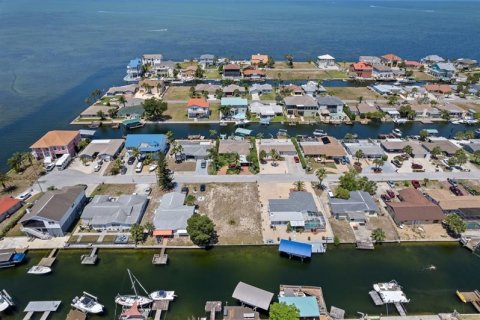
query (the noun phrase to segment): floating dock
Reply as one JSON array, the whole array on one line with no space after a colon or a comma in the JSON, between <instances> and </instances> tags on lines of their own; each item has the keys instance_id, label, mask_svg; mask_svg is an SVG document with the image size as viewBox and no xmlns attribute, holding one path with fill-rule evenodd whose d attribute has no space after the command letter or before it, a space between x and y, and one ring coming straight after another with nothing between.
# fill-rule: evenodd
<instances>
[{"instance_id":1,"label":"floating dock","mask_svg":"<svg viewBox=\"0 0 480 320\"><path fill-rule=\"evenodd\" d=\"M38 264L38 266L49 267L50 269L56 260L56 255L58 251L58 249L52 249L52 250L48 256L41 259L41 260Z\"/></svg>"},{"instance_id":2,"label":"floating dock","mask_svg":"<svg viewBox=\"0 0 480 320\"><path fill-rule=\"evenodd\" d=\"M168 311L170 301L166 300L161 300L157 301L154 301L152 308L153 311L155 311L155 314L154 319L156 320L160 320L161 318L162 311Z\"/></svg>"},{"instance_id":3,"label":"floating dock","mask_svg":"<svg viewBox=\"0 0 480 320\"><path fill-rule=\"evenodd\" d=\"M81 264L86 265L92 265L96 264L98 257L97 253L98 249L98 247L93 247L89 255L85 254L81 256Z\"/></svg>"},{"instance_id":4,"label":"floating dock","mask_svg":"<svg viewBox=\"0 0 480 320\"><path fill-rule=\"evenodd\" d=\"M210 320L215 320L216 318L216 313L221 311L222 303L221 301L207 301L205 307L205 312L210 313Z\"/></svg>"},{"instance_id":5,"label":"floating dock","mask_svg":"<svg viewBox=\"0 0 480 320\"><path fill-rule=\"evenodd\" d=\"M41 320L46 320L49 316L51 312L53 312L57 311L61 303L61 301L30 301L24 310L27 313L23 319L23 320L27 320L31 319L34 313L39 312L43 313L40 319Z\"/></svg>"},{"instance_id":6,"label":"floating dock","mask_svg":"<svg viewBox=\"0 0 480 320\"><path fill-rule=\"evenodd\" d=\"M168 239L166 238L164 238L162 243L162 247L160 253L161 254L155 254L152 259L152 263L155 265L163 265L167 264L168 260L168 254L166 254L166 247L168 243Z\"/></svg>"},{"instance_id":7,"label":"floating dock","mask_svg":"<svg viewBox=\"0 0 480 320\"><path fill-rule=\"evenodd\" d=\"M373 290L369 292L369 294L373 301L376 306L384 305L384 303L381 298L379 294L379 293L374 290Z\"/></svg>"},{"instance_id":8,"label":"floating dock","mask_svg":"<svg viewBox=\"0 0 480 320\"><path fill-rule=\"evenodd\" d=\"M373 285L374 290L369 291L369 294L373 301L376 306L387 305L387 316L388 314L388 304L393 304L401 317L406 317L406 310L403 303L408 303L410 300L406 296L403 291L400 285L395 281L393 280L387 283L378 283Z\"/></svg>"},{"instance_id":9,"label":"floating dock","mask_svg":"<svg viewBox=\"0 0 480 320\"><path fill-rule=\"evenodd\" d=\"M477 311L478 312L480 313L480 293L477 289L472 292L461 292L457 290L456 293L460 300L465 303L471 303Z\"/></svg>"}]
</instances>

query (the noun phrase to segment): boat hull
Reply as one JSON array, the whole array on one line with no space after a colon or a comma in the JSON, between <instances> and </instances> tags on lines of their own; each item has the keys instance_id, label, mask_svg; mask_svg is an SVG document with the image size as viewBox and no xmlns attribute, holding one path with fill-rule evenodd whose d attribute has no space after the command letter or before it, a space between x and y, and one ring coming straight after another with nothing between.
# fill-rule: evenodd
<instances>
[{"instance_id":1,"label":"boat hull","mask_svg":"<svg viewBox=\"0 0 480 320\"><path fill-rule=\"evenodd\" d=\"M29 274L36 275L42 275L50 273L52 271L51 268L42 266L35 266L31 268L30 268L27 273Z\"/></svg>"},{"instance_id":2,"label":"boat hull","mask_svg":"<svg viewBox=\"0 0 480 320\"><path fill-rule=\"evenodd\" d=\"M175 297L175 292L173 291L164 291L161 290L153 292L149 295L152 300L157 301L165 300L169 301L173 301Z\"/></svg>"},{"instance_id":3,"label":"boat hull","mask_svg":"<svg viewBox=\"0 0 480 320\"><path fill-rule=\"evenodd\" d=\"M123 306L130 307L136 302L138 306L148 305L149 304L153 302L153 300L149 298L141 296L127 295L123 295L125 296L119 296L115 299L115 303Z\"/></svg>"}]
</instances>

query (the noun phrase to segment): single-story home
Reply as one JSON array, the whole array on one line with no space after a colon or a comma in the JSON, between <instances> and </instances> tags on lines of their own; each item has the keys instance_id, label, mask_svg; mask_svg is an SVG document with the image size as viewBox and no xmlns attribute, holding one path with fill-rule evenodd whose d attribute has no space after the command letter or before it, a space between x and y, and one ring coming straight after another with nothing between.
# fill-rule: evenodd
<instances>
[{"instance_id":1,"label":"single-story home","mask_svg":"<svg viewBox=\"0 0 480 320\"><path fill-rule=\"evenodd\" d=\"M430 154L435 147L439 147L445 155L450 156L454 156L455 152L460 148L447 139L443 138L443 139L438 138L436 139L430 138L428 142L423 142L422 145Z\"/></svg>"},{"instance_id":2,"label":"single-story home","mask_svg":"<svg viewBox=\"0 0 480 320\"><path fill-rule=\"evenodd\" d=\"M178 192L171 192L162 196L162 198L158 207L155 211L153 222L156 230L171 231L172 236L181 236L188 235L187 228L187 220L194 214L195 208L194 206L188 206L184 204L185 202L186 194Z\"/></svg>"},{"instance_id":3,"label":"single-story home","mask_svg":"<svg viewBox=\"0 0 480 320\"><path fill-rule=\"evenodd\" d=\"M394 78L394 73L391 67L381 64L373 64L372 67L372 77L378 80L393 80Z\"/></svg>"},{"instance_id":4,"label":"single-story home","mask_svg":"<svg viewBox=\"0 0 480 320\"><path fill-rule=\"evenodd\" d=\"M347 153L345 149L341 143L335 138L331 136L326 136L320 138L315 141L301 141L300 146L305 156L314 157L324 157L327 159L338 159L346 157Z\"/></svg>"},{"instance_id":5,"label":"single-story home","mask_svg":"<svg viewBox=\"0 0 480 320\"><path fill-rule=\"evenodd\" d=\"M121 151L124 145L125 141L124 139L97 139L91 141L81 152L78 157L92 161L95 159L100 159L110 161L116 158Z\"/></svg>"},{"instance_id":6,"label":"single-story home","mask_svg":"<svg viewBox=\"0 0 480 320\"><path fill-rule=\"evenodd\" d=\"M284 98L285 107L288 114L300 116L316 116L319 110L318 103L316 99L309 95L303 95L301 96L288 96Z\"/></svg>"},{"instance_id":7,"label":"single-story home","mask_svg":"<svg viewBox=\"0 0 480 320\"><path fill-rule=\"evenodd\" d=\"M0 199L0 222L4 221L4 220L10 216L22 207L22 203L20 200L10 197L5 197Z\"/></svg>"},{"instance_id":8,"label":"single-story home","mask_svg":"<svg viewBox=\"0 0 480 320\"><path fill-rule=\"evenodd\" d=\"M273 88L271 84L262 84L254 83L249 89L249 93L252 94L258 94L271 93L273 90Z\"/></svg>"},{"instance_id":9,"label":"single-story home","mask_svg":"<svg viewBox=\"0 0 480 320\"><path fill-rule=\"evenodd\" d=\"M471 142L463 145L463 149L467 151L468 152L472 153L472 154L479 150L480 150L480 143L478 142Z\"/></svg>"},{"instance_id":10,"label":"single-story home","mask_svg":"<svg viewBox=\"0 0 480 320\"><path fill-rule=\"evenodd\" d=\"M118 108L116 105L109 105L111 106L100 104L92 104L83 111L80 113L79 117L82 118L99 118L99 112L103 113L104 117L109 117L109 114L110 110L114 110Z\"/></svg>"},{"instance_id":11,"label":"single-story home","mask_svg":"<svg viewBox=\"0 0 480 320\"><path fill-rule=\"evenodd\" d=\"M204 68L210 66L215 65L216 59L215 60L215 55L211 54L202 54L199 58L199 64L203 66Z\"/></svg>"},{"instance_id":12,"label":"single-story home","mask_svg":"<svg viewBox=\"0 0 480 320\"><path fill-rule=\"evenodd\" d=\"M336 63L334 57L328 54L324 54L317 57L317 59L316 63L318 67L319 68L325 70L338 70L339 68Z\"/></svg>"},{"instance_id":13,"label":"single-story home","mask_svg":"<svg viewBox=\"0 0 480 320\"><path fill-rule=\"evenodd\" d=\"M441 111L445 111L448 112L449 116L452 118L461 118L465 115L466 111L455 105L447 102L448 103L440 103L434 106Z\"/></svg>"},{"instance_id":14,"label":"single-story home","mask_svg":"<svg viewBox=\"0 0 480 320\"><path fill-rule=\"evenodd\" d=\"M301 87L305 93L306 94L312 96L316 96L317 93L322 92L326 92L326 89L322 86L317 83L318 82L312 81L308 81L307 83L302 85Z\"/></svg>"},{"instance_id":15,"label":"single-story home","mask_svg":"<svg viewBox=\"0 0 480 320\"><path fill-rule=\"evenodd\" d=\"M182 147L182 153L175 155L176 160L180 160L195 159L195 160L202 159L207 159L209 155L208 150L214 147L210 140L176 140L176 143Z\"/></svg>"},{"instance_id":16,"label":"single-story home","mask_svg":"<svg viewBox=\"0 0 480 320\"><path fill-rule=\"evenodd\" d=\"M399 196L400 202L387 202L387 210L391 215L394 221L399 225L404 224L408 224L412 225L417 224L424 224L439 223L443 220L445 216L441 208L436 204L427 199L419 190L412 188L407 188L399 191Z\"/></svg>"},{"instance_id":17,"label":"single-story home","mask_svg":"<svg viewBox=\"0 0 480 320\"><path fill-rule=\"evenodd\" d=\"M376 64L380 64L381 62L381 58L376 56L360 56L359 58L359 62L363 62L367 63L371 65Z\"/></svg>"},{"instance_id":18,"label":"single-story home","mask_svg":"<svg viewBox=\"0 0 480 320\"><path fill-rule=\"evenodd\" d=\"M274 149L281 155L284 156L288 155L292 156L297 154L295 147L290 139L262 139L260 140L259 141L259 152L263 150L268 154Z\"/></svg>"},{"instance_id":19,"label":"single-story home","mask_svg":"<svg viewBox=\"0 0 480 320\"><path fill-rule=\"evenodd\" d=\"M125 144L125 148L129 150L137 148L141 153L147 153L154 154L160 152L165 152L167 148L167 140L165 134L128 134L126 138Z\"/></svg>"},{"instance_id":20,"label":"single-story home","mask_svg":"<svg viewBox=\"0 0 480 320\"><path fill-rule=\"evenodd\" d=\"M388 53L390 54L386 54L381 57L381 62L386 65L391 66L395 66L402 61L402 58L392 53Z\"/></svg>"},{"instance_id":21,"label":"single-story home","mask_svg":"<svg viewBox=\"0 0 480 320\"><path fill-rule=\"evenodd\" d=\"M412 146L412 156L415 158L424 158L429 154L422 146L418 141L406 141L402 139L386 139L381 141L381 145L385 151L392 153L403 153L403 149L407 146Z\"/></svg>"},{"instance_id":22,"label":"single-story home","mask_svg":"<svg viewBox=\"0 0 480 320\"><path fill-rule=\"evenodd\" d=\"M32 145L30 147L34 156L38 159L42 159L48 157L54 158L58 158L65 154L68 154L73 157L76 153L76 149L81 139L80 134L78 130L54 130L48 132L38 140Z\"/></svg>"},{"instance_id":23,"label":"single-story home","mask_svg":"<svg viewBox=\"0 0 480 320\"><path fill-rule=\"evenodd\" d=\"M114 87L109 88L107 92L106 91L106 96L126 95L133 95L137 91L139 87L138 84L131 84L127 85Z\"/></svg>"},{"instance_id":24,"label":"single-story home","mask_svg":"<svg viewBox=\"0 0 480 320\"><path fill-rule=\"evenodd\" d=\"M81 215L82 222L96 230L120 230L122 231L129 230L133 224L139 224L145 211L148 201L147 196L137 195L121 195L117 197L106 195L96 195L84 209Z\"/></svg>"},{"instance_id":25,"label":"single-story home","mask_svg":"<svg viewBox=\"0 0 480 320\"><path fill-rule=\"evenodd\" d=\"M265 65L267 64L269 59L268 55L266 55L258 53L251 56L250 64L255 65L261 64Z\"/></svg>"},{"instance_id":26,"label":"single-story home","mask_svg":"<svg viewBox=\"0 0 480 320\"><path fill-rule=\"evenodd\" d=\"M276 103L265 104L259 101L254 101L249 105L250 113L251 113L261 117L273 117L276 115L281 115L283 112L283 107L280 105L274 104Z\"/></svg>"},{"instance_id":27,"label":"single-story home","mask_svg":"<svg viewBox=\"0 0 480 320\"><path fill-rule=\"evenodd\" d=\"M305 92L304 92L302 87L294 84L287 84L289 85L285 85L280 88L280 91L291 95L298 96L303 96Z\"/></svg>"},{"instance_id":28,"label":"single-story home","mask_svg":"<svg viewBox=\"0 0 480 320\"><path fill-rule=\"evenodd\" d=\"M367 103L368 102L362 102L355 105L356 110L357 108L358 113L353 112L356 114L362 115L360 114L365 114L379 111L375 105Z\"/></svg>"},{"instance_id":29,"label":"single-story home","mask_svg":"<svg viewBox=\"0 0 480 320\"><path fill-rule=\"evenodd\" d=\"M243 75L245 78L252 79L261 79L266 77L266 72L262 70L249 68L245 68L243 71Z\"/></svg>"},{"instance_id":30,"label":"single-story home","mask_svg":"<svg viewBox=\"0 0 480 320\"><path fill-rule=\"evenodd\" d=\"M52 237L65 236L71 226L80 214L83 207L86 202L85 190L84 186L76 185L78 186L65 187L59 190L48 191L34 203L33 207L20 220L22 227L22 231L29 236L45 239Z\"/></svg>"},{"instance_id":31,"label":"single-story home","mask_svg":"<svg viewBox=\"0 0 480 320\"><path fill-rule=\"evenodd\" d=\"M447 95L453 93L453 91L451 87L449 85L445 84L439 84L434 83L430 84L427 84L423 87L429 92L438 93Z\"/></svg>"},{"instance_id":32,"label":"single-story home","mask_svg":"<svg viewBox=\"0 0 480 320\"><path fill-rule=\"evenodd\" d=\"M206 84L200 83L202 84L197 84L195 87L195 92L199 93L203 93L205 92L209 95L214 95L216 94L218 90L222 90L222 88L220 85L212 84Z\"/></svg>"},{"instance_id":33,"label":"single-story home","mask_svg":"<svg viewBox=\"0 0 480 320\"><path fill-rule=\"evenodd\" d=\"M445 59L435 54L431 54L433 55L428 55L420 60L422 61L422 62L427 64L431 64L436 63L445 62Z\"/></svg>"},{"instance_id":34,"label":"single-story home","mask_svg":"<svg viewBox=\"0 0 480 320\"><path fill-rule=\"evenodd\" d=\"M416 115L414 115L418 118L441 118L441 111L433 107L429 104L420 104L414 103L410 105L412 110L415 111Z\"/></svg>"},{"instance_id":35,"label":"single-story home","mask_svg":"<svg viewBox=\"0 0 480 320\"><path fill-rule=\"evenodd\" d=\"M454 213L461 209L476 209L480 211L480 196L468 195L461 196L457 196L447 189L426 189L426 195L435 203L446 213Z\"/></svg>"},{"instance_id":36,"label":"single-story home","mask_svg":"<svg viewBox=\"0 0 480 320\"><path fill-rule=\"evenodd\" d=\"M240 86L235 84L231 84L226 86L222 88L222 90L226 98L227 97L232 97L237 92L240 94L242 94L246 92L245 87Z\"/></svg>"},{"instance_id":37,"label":"single-story home","mask_svg":"<svg viewBox=\"0 0 480 320\"><path fill-rule=\"evenodd\" d=\"M351 191L349 199L333 198L329 198L330 206L332 215L337 219L345 219L349 221L356 222L365 223L367 219L367 216L376 216L379 210L379 209L371 195L369 193L362 191Z\"/></svg>"},{"instance_id":38,"label":"single-story home","mask_svg":"<svg viewBox=\"0 0 480 320\"><path fill-rule=\"evenodd\" d=\"M188 118L208 118L210 113L209 104L207 100L203 98L192 98L188 100L187 105L187 110Z\"/></svg>"},{"instance_id":39,"label":"single-story home","mask_svg":"<svg viewBox=\"0 0 480 320\"><path fill-rule=\"evenodd\" d=\"M219 143L218 153L220 154L224 154L237 153L241 156L247 156L250 152L250 150L251 146L249 141L247 140L233 140L229 139L227 140L220 140Z\"/></svg>"},{"instance_id":40,"label":"single-story home","mask_svg":"<svg viewBox=\"0 0 480 320\"><path fill-rule=\"evenodd\" d=\"M379 158L384 157L385 153L380 145L375 142L368 140L360 140L357 142L344 142L344 145L348 153L354 157L356 152L359 150L362 150L366 158Z\"/></svg>"}]
</instances>

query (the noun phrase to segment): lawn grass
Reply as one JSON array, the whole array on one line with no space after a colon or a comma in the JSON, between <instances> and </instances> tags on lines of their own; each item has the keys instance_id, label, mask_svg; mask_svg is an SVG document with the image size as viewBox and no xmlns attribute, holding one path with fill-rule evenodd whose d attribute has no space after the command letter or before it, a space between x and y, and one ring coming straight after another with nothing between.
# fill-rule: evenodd
<instances>
[{"instance_id":1,"label":"lawn grass","mask_svg":"<svg viewBox=\"0 0 480 320\"><path fill-rule=\"evenodd\" d=\"M417 71L413 71L413 76L414 76L416 80L422 81L431 80L435 80L435 77L434 77L430 75L425 72L420 71L416 70Z\"/></svg>"},{"instance_id":2,"label":"lawn grass","mask_svg":"<svg viewBox=\"0 0 480 320\"><path fill-rule=\"evenodd\" d=\"M190 97L190 87L176 86L170 86L167 90L164 96L164 100L183 100L187 101Z\"/></svg>"},{"instance_id":3,"label":"lawn grass","mask_svg":"<svg viewBox=\"0 0 480 320\"><path fill-rule=\"evenodd\" d=\"M260 95L260 100L275 100L276 93L273 91L269 93L266 93Z\"/></svg>"},{"instance_id":4,"label":"lawn grass","mask_svg":"<svg viewBox=\"0 0 480 320\"><path fill-rule=\"evenodd\" d=\"M285 80L314 80L337 79L345 79L349 77L345 72L341 71L326 71L317 69L297 71L295 69L287 70L278 70L272 69L266 71L267 77L274 79Z\"/></svg>"},{"instance_id":5,"label":"lawn grass","mask_svg":"<svg viewBox=\"0 0 480 320\"><path fill-rule=\"evenodd\" d=\"M164 115L170 117L170 120L175 121L186 121L190 119L188 119L186 103L168 103L168 107L167 111L164 112Z\"/></svg>"},{"instance_id":6,"label":"lawn grass","mask_svg":"<svg viewBox=\"0 0 480 320\"><path fill-rule=\"evenodd\" d=\"M118 196L124 194L131 194L134 192L135 188L135 184L99 184L91 194L91 197L94 197L96 195L105 195Z\"/></svg>"},{"instance_id":7,"label":"lawn grass","mask_svg":"<svg viewBox=\"0 0 480 320\"><path fill-rule=\"evenodd\" d=\"M306 62L307 61L301 62L295 62L294 60L293 65L293 69L317 69L316 65L314 63ZM274 69L284 69L291 68L288 66L286 61L276 61L274 67Z\"/></svg>"},{"instance_id":8,"label":"lawn grass","mask_svg":"<svg viewBox=\"0 0 480 320\"><path fill-rule=\"evenodd\" d=\"M204 77L207 79L221 79L221 76L217 68L210 68L205 70L204 71Z\"/></svg>"},{"instance_id":9,"label":"lawn grass","mask_svg":"<svg viewBox=\"0 0 480 320\"><path fill-rule=\"evenodd\" d=\"M179 62L180 65L182 69L184 69L191 66L198 66L198 63L193 61L185 61L183 62Z\"/></svg>"},{"instance_id":10,"label":"lawn grass","mask_svg":"<svg viewBox=\"0 0 480 320\"><path fill-rule=\"evenodd\" d=\"M336 96L341 99L346 100L358 100L359 97L363 97L364 100L371 100L376 99L380 96L374 92L366 87L328 87L327 92L328 94Z\"/></svg>"}]
</instances>

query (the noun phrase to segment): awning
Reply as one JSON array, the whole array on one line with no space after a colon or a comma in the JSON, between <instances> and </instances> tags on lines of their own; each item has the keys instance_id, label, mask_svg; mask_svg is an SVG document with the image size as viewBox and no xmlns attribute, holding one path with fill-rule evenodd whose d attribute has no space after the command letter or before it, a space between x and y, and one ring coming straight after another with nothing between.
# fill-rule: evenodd
<instances>
[{"instance_id":1,"label":"awning","mask_svg":"<svg viewBox=\"0 0 480 320\"><path fill-rule=\"evenodd\" d=\"M284 253L303 258L306 257L310 258L312 253L312 246L311 244L293 241L281 239L279 246L279 251Z\"/></svg>"},{"instance_id":2,"label":"awning","mask_svg":"<svg viewBox=\"0 0 480 320\"><path fill-rule=\"evenodd\" d=\"M153 233L154 236L172 236L173 234L173 230L154 230Z\"/></svg>"}]
</instances>

